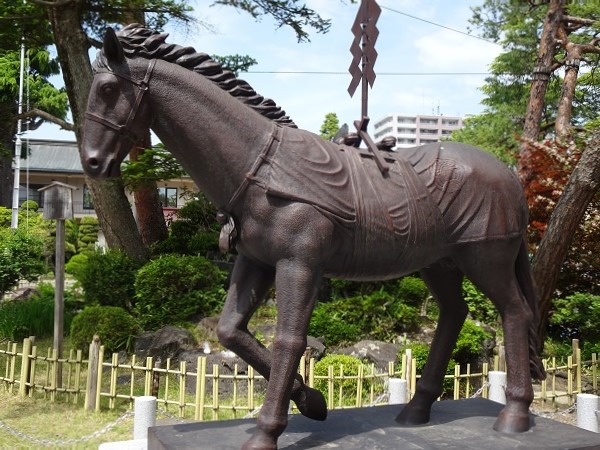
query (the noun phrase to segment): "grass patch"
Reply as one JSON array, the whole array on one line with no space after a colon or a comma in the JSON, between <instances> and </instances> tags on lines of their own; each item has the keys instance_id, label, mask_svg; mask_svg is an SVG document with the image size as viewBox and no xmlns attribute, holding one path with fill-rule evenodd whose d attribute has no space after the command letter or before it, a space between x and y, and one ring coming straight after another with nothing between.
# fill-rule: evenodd
<instances>
[{"instance_id":1,"label":"grass patch","mask_svg":"<svg viewBox=\"0 0 600 450\"><path fill-rule=\"evenodd\" d=\"M28 436L36 438L55 442L81 438L92 434L118 419L126 410L109 410L96 413L86 412L80 407L68 403L29 398L22 398L6 391L5 387L0 387L0 420L4 425ZM50 444L51 447L65 447L81 449L97 449L101 443L133 439L133 417L129 417L112 429L101 436L87 441L68 445ZM0 449L26 449L48 446L15 436L4 428L0 428Z\"/></svg>"}]
</instances>

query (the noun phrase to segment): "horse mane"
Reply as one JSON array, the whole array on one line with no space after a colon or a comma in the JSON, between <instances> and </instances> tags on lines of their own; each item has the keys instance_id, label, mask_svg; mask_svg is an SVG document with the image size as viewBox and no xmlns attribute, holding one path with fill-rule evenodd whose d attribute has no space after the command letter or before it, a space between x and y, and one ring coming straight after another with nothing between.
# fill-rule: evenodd
<instances>
[{"instance_id":1,"label":"horse mane","mask_svg":"<svg viewBox=\"0 0 600 450\"><path fill-rule=\"evenodd\" d=\"M258 94L247 82L236 77L234 73L228 70L224 70L220 64L205 53L197 52L191 47L184 47L179 45L166 43L167 34L148 29L139 24L135 23L126 26L116 33L119 40L127 57L141 57L151 59L161 59L179 65L203 76L225 91L265 117L281 125L297 128L297 126L275 102Z\"/></svg>"}]
</instances>

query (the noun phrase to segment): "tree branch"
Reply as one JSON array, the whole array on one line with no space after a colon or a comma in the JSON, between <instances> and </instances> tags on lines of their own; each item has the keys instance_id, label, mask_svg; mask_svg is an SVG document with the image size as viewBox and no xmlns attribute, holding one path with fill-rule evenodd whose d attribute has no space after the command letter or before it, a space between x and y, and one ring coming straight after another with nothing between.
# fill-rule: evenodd
<instances>
[{"instance_id":1,"label":"tree branch","mask_svg":"<svg viewBox=\"0 0 600 450\"><path fill-rule=\"evenodd\" d=\"M34 108L22 114L17 116L17 119L22 119L34 117L39 117L47 121L54 123L58 125L63 129L70 131L74 131L75 129L74 125L55 116L45 111L35 108Z\"/></svg>"},{"instance_id":2,"label":"tree branch","mask_svg":"<svg viewBox=\"0 0 600 450\"><path fill-rule=\"evenodd\" d=\"M593 25L598 22L597 21L592 19L588 19L574 16L564 15L563 17L563 21L566 25L567 24L571 23L585 26L589 26Z\"/></svg>"}]
</instances>

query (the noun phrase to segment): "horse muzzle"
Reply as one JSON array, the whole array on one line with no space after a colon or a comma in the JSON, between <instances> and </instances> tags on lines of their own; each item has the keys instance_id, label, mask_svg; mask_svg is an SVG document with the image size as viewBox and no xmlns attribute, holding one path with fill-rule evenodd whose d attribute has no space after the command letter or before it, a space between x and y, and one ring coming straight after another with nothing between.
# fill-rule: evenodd
<instances>
[{"instance_id":1,"label":"horse muzzle","mask_svg":"<svg viewBox=\"0 0 600 450\"><path fill-rule=\"evenodd\" d=\"M93 154L82 157L82 165L85 174L92 178L104 179L117 178L120 176L120 167L115 157L104 158L100 158Z\"/></svg>"}]
</instances>

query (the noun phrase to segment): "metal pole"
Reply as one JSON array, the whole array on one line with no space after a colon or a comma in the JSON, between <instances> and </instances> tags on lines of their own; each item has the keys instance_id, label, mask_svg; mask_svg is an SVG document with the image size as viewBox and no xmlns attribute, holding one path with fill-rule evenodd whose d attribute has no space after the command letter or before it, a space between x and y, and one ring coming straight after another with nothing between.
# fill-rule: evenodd
<instances>
[{"instance_id":1,"label":"metal pole","mask_svg":"<svg viewBox=\"0 0 600 450\"><path fill-rule=\"evenodd\" d=\"M64 286L65 246L65 219L56 219L56 244L55 267L55 297L54 320L54 336L53 347L57 350L58 358L62 358L62 353L64 326ZM61 387L62 374L61 365L58 363L58 374L57 387Z\"/></svg>"},{"instance_id":2,"label":"metal pole","mask_svg":"<svg viewBox=\"0 0 600 450\"><path fill-rule=\"evenodd\" d=\"M18 228L19 195L20 177L20 165L22 146L21 134L22 124L22 120L19 118L17 122L17 130L15 148L14 171L13 193L12 208L11 228ZM18 100L18 115L22 115L23 110L24 69L25 51L24 37L22 39L20 61L19 99Z\"/></svg>"}]
</instances>

